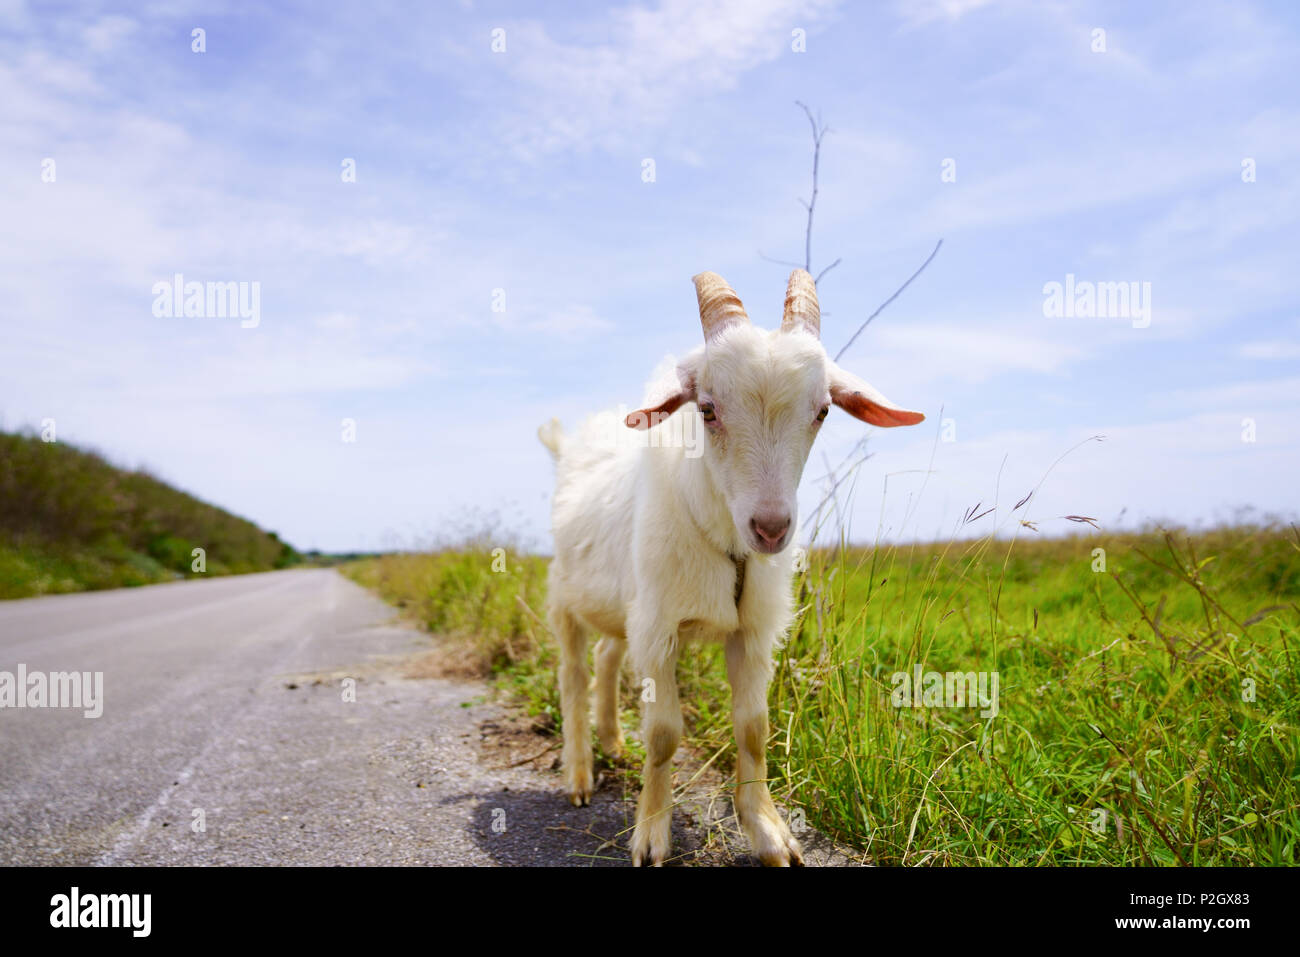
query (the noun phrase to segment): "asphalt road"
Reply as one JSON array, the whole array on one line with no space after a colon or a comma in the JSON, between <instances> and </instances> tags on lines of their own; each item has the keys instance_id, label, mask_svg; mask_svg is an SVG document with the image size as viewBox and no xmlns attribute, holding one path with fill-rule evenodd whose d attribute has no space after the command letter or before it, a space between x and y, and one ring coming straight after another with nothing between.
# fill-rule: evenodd
<instances>
[{"instance_id":1,"label":"asphalt road","mask_svg":"<svg viewBox=\"0 0 1300 957\"><path fill-rule=\"evenodd\" d=\"M634 797L615 784L599 789L590 808L574 808L565 800L551 762L556 739L526 732L496 737L491 728L512 723L480 683L424 677L411 666L431 649L431 637L396 621L393 609L330 569L287 571L0 603L0 673L102 672L102 715L88 719L82 709L0 707L0 865L358 865L624 865ZM747 854L705 817L731 805L714 793L674 815L674 845L687 858L709 863L748 863ZM831 849L820 855L804 841L810 863L842 863Z\"/></svg>"},{"instance_id":2,"label":"asphalt road","mask_svg":"<svg viewBox=\"0 0 1300 957\"><path fill-rule=\"evenodd\" d=\"M479 758L479 725L492 706L463 707L484 693L478 684L402 677L409 656L429 648L429 637L393 622L393 610L331 570L299 570L0 603L0 670L103 672L103 714L89 719L79 710L0 708L0 864L493 864L548 824L526 823L502 797L534 790L536 808L564 807L527 769L487 769ZM568 863L573 847L526 855L532 863ZM355 678L355 702L344 701L345 678Z\"/></svg>"}]
</instances>

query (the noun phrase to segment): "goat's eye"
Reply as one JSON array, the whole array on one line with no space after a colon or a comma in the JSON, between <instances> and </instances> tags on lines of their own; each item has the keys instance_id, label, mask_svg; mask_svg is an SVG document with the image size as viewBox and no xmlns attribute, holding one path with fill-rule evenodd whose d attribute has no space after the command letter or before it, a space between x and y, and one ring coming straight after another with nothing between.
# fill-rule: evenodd
<instances>
[{"instance_id":1,"label":"goat's eye","mask_svg":"<svg viewBox=\"0 0 1300 957\"><path fill-rule=\"evenodd\" d=\"M829 410L829 406L823 406L816 417L816 421L819 423L825 420L828 414Z\"/></svg>"},{"instance_id":2,"label":"goat's eye","mask_svg":"<svg viewBox=\"0 0 1300 957\"><path fill-rule=\"evenodd\" d=\"M713 404L708 402L700 404L700 412L705 422L715 422L717 418Z\"/></svg>"}]
</instances>

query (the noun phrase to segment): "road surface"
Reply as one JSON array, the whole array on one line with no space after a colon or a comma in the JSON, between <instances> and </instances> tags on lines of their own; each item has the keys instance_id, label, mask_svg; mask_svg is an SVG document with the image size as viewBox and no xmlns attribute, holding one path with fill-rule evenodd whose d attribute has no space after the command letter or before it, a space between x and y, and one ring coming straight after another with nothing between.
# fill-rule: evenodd
<instances>
[{"instance_id":1,"label":"road surface","mask_svg":"<svg viewBox=\"0 0 1300 957\"><path fill-rule=\"evenodd\" d=\"M330 569L304 569L0 603L0 673L103 672L102 715L88 719L82 710L0 707L0 864L102 865L335 864L538 865L625 864L631 804L620 788L604 787L590 808L573 808L564 800L547 752L555 739L534 735L541 762L492 760L483 728L509 719L480 683L411 676L410 664L431 647L431 638L396 621L393 609ZM679 847L698 847L703 839L688 819L674 825Z\"/></svg>"}]
</instances>

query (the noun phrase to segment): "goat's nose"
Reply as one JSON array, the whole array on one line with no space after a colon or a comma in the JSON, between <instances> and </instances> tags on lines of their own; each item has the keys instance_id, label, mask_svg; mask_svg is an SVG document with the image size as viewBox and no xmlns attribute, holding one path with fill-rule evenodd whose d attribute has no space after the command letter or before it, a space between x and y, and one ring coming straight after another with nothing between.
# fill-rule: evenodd
<instances>
[{"instance_id":1,"label":"goat's nose","mask_svg":"<svg viewBox=\"0 0 1300 957\"><path fill-rule=\"evenodd\" d=\"M791 520L789 514L766 513L755 515L751 520L751 526L758 536L769 544L774 545L781 541L786 534L790 526Z\"/></svg>"}]
</instances>

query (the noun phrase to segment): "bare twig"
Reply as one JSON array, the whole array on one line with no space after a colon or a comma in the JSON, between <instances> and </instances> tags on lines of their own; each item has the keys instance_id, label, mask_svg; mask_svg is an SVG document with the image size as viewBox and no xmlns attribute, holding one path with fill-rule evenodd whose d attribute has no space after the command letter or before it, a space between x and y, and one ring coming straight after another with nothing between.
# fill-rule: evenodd
<instances>
[{"instance_id":1,"label":"bare twig","mask_svg":"<svg viewBox=\"0 0 1300 957\"><path fill-rule=\"evenodd\" d=\"M805 238L805 258L804 269L811 272L811 238L815 208L818 192L818 180L820 149L823 138L828 128L819 123L808 106L799 100L795 103L804 111L809 121L813 137L814 146L812 188L811 199L804 204L808 214Z\"/></svg>"},{"instance_id":2,"label":"bare twig","mask_svg":"<svg viewBox=\"0 0 1300 957\"><path fill-rule=\"evenodd\" d=\"M930 263L934 259L942 245L943 240L940 239L929 256L913 274L886 300L866 319L841 350L834 356L837 362L856 340L863 330L913 282Z\"/></svg>"},{"instance_id":3,"label":"bare twig","mask_svg":"<svg viewBox=\"0 0 1300 957\"><path fill-rule=\"evenodd\" d=\"M811 239L819 190L820 151L823 139L829 129L804 101L795 100L795 104L803 111L809 122L813 141L812 191L809 200L797 200L807 213L805 233L805 257L802 267L797 263L768 256L760 250L757 254L765 261L794 268L802 268L811 273ZM913 282L935 257L944 242L940 239L931 253L916 271L886 300L867 318L834 358L838 361L856 340L863 330ZM822 279L841 262L842 258L837 258L815 275L815 284L820 285ZM822 312L823 318L830 313Z\"/></svg>"},{"instance_id":4,"label":"bare twig","mask_svg":"<svg viewBox=\"0 0 1300 957\"><path fill-rule=\"evenodd\" d=\"M822 270L817 276L814 283L820 283L821 279L832 269L840 263L842 259L838 258ZM826 316L826 313L822 314Z\"/></svg>"},{"instance_id":5,"label":"bare twig","mask_svg":"<svg viewBox=\"0 0 1300 957\"><path fill-rule=\"evenodd\" d=\"M556 750L561 745L557 744L552 744L538 753L515 761L506 766L512 768L536 761L552 751Z\"/></svg>"},{"instance_id":6,"label":"bare twig","mask_svg":"<svg viewBox=\"0 0 1300 957\"><path fill-rule=\"evenodd\" d=\"M867 453L850 465L841 465L842 474L837 478L832 475L833 483L828 491L802 525L804 529L821 515L822 511L828 503L835 499L839 486L853 475L861 464L871 457L872 453ZM851 456L865 444L866 437L855 446Z\"/></svg>"},{"instance_id":7,"label":"bare twig","mask_svg":"<svg viewBox=\"0 0 1300 957\"><path fill-rule=\"evenodd\" d=\"M805 232L805 258L803 264L768 256L760 250L758 254L763 260L777 264L811 272L811 240L816 204L819 192L819 174L820 150L824 136L829 130L804 102L796 100L796 105L803 110L810 124L814 149L813 154L812 191L809 200L796 199L807 212L807 218ZM814 282L819 283L824 276L842 261L838 258L818 273Z\"/></svg>"},{"instance_id":8,"label":"bare twig","mask_svg":"<svg viewBox=\"0 0 1300 957\"><path fill-rule=\"evenodd\" d=\"M760 250L758 254L764 260L772 263L787 266L794 268L802 268L800 264L790 261L773 258L766 255Z\"/></svg>"}]
</instances>

